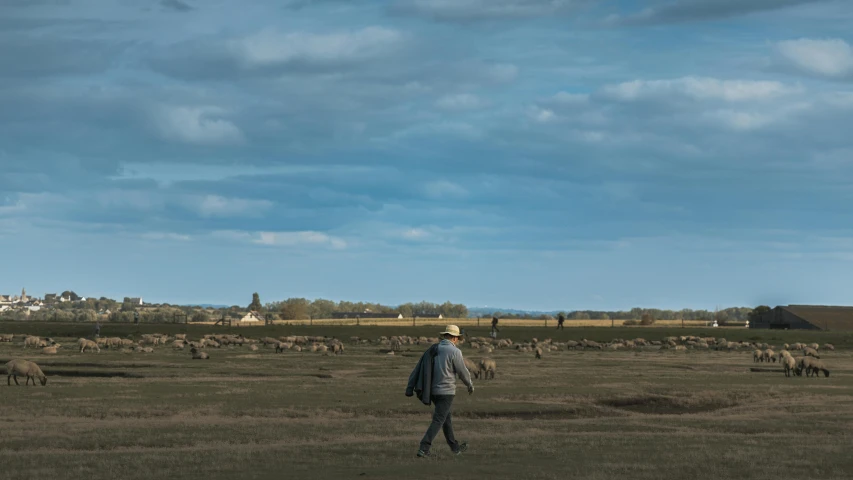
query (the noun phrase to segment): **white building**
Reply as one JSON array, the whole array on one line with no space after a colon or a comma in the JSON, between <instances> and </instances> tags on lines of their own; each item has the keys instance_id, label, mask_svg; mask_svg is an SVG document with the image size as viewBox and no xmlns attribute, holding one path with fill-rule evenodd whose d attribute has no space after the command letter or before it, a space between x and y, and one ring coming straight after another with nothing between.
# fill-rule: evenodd
<instances>
[{"instance_id":1,"label":"white building","mask_svg":"<svg viewBox=\"0 0 853 480\"><path fill-rule=\"evenodd\" d=\"M240 321L243 322L251 323L258 322L263 322L264 320L263 316L262 316L257 312L251 311L243 317L242 317Z\"/></svg>"}]
</instances>

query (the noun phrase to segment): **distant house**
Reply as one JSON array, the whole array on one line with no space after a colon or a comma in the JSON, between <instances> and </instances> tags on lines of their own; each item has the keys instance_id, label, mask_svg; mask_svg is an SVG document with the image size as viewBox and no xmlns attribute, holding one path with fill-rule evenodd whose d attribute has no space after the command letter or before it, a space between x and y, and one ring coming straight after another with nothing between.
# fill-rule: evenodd
<instances>
[{"instance_id":1,"label":"distant house","mask_svg":"<svg viewBox=\"0 0 853 480\"><path fill-rule=\"evenodd\" d=\"M51 304L56 302L58 298L57 294L45 294L44 301L47 304Z\"/></svg>"},{"instance_id":2,"label":"distant house","mask_svg":"<svg viewBox=\"0 0 853 480\"><path fill-rule=\"evenodd\" d=\"M124 303L130 303L134 305L143 305L143 301L142 298L136 297L125 297L124 299Z\"/></svg>"},{"instance_id":3,"label":"distant house","mask_svg":"<svg viewBox=\"0 0 853 480\"><path fill-rule=\"evenodd\" d=\"M0 295L0 305L6 304L10 304L12 303L12 299L11 296L7 295Z\"/></svg>"},{"instance_id":4,"label":"distant house","mask_svg":"<svg viewBox=\"0 0 853 480\"><path fill-rule=\"evenodd\" d=\"M853 331L853 307L848 306L787 305L789 306L778 306L754 319L749 325L749 329L795 329L818 330Z\"/></svg>"},{"instance_id":5,"label":"distant house","mask_svg":"<svg viewBox=\"0 0 853 480\"><path fill-rule=\"evenodd\" d=\"M251 311L240 319L240 322L247 322L251 323L258 322L264 322L265 320L263 316L257 312Z\"/></svg>"},{"instance_id":6,"label":"distant house","mask_svg":"<svg viewBox=\"0 0 853 480\"><path fill-rule=\"evenodd\" d=\"M0 305L0 312L4 312L11 309L12 308L8 305Z\"/></svg>"},{"instance_id":7,"label":"distant house","mask_svg":"<svg viewBox=\"0 0 853 480\"><path fill-rule=\"evenodd\" d=\"M41 306L33 305L35 306L30 306L26 307L29 312L33 312L38 311L41 309Z\"/></svg>"},{"instance_id":8,"label":"distant house","mask_svg":"<svg viewBox=\"0 0 853 480\"><path fill-rule=\"evenodd\" d=\"M382 319L404 319L403 315L399 313L387 313L365 312L332 312L332 319L354 319L359 318Z\"/></svg>"}]
</instances>

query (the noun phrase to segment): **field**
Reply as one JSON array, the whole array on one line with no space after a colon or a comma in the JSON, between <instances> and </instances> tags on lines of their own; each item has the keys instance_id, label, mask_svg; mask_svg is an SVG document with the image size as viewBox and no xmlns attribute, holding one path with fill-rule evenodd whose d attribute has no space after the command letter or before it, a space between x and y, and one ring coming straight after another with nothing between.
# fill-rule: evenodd
<instances>
[{"instance_id":1,"label":"field","mask_svg":"<svg viewBox=\"0 0 853 480\"><path fill-rule=\"evenodd\" d=\"M555 341L644 337L653 340L672 334L725 335L729 340L753 339L774 344L797 341L835 342L838 349L823 356L832 373L829 378L787 378L773 365L757 364L764 372L751 372L751 352L677 351L559 351L535 360L532 354L497 349L491 356L499 363L496 380L475 380L476 392L469 397L461 387L453 410L457 437L471 444L464 456L452 456L439 434L433 449L437 458L420 460L414 456L431 414L428 408L403 394L408 375L425 347L409 346L401 355L387 355L381 346L350 346L348 337L376 338L382 335L435 335L436 328L279 326L238 329L245 335L328 335L344 339L348 350L339 357L307 353L274 353L271 348L253 352L244 347L209 349L210 360L191 360L189 353L160 347L152 354L108 352L81 355L69 347L56 356L44 356L15 344L0 343L0 360L23 357L38 361L50 379L47 387L0 386L4 408L0 414L0 466L4 478L150 479L155 478L361 478L386 479L503 478L526 479L772 479L784 478L849 479L853 470L853 339L850 334L762 331L742 329L582 328L559 331L540 328L502 328L501 336L517 340L552 337ZM91 332L90 325L0 323L0 333L28 333L52 337L66 344ZM175 325L142 326L142 332L186 332L192 337L225 331L220 327ZM107 336L137 335L134 326L107 324L102 333ZM463 346L464 354L476 360L482 356ZM485 336L485 326L471 333Z\"/></svg>"}]
</instances>

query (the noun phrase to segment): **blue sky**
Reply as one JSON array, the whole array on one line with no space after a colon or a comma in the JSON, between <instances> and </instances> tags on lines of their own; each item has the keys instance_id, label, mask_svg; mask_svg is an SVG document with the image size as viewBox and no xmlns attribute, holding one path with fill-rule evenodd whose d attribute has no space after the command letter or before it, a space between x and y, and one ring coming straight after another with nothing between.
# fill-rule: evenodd
<instances>
[{"instance_id":1,"label":"blue sky","mask_svg":"<svg viewBox=\"0 0 853 480\"><path fill-rule=\"evenodd\" d=\"M850 304L853 233L853 14L848 0L673 0L648 2L593 0L257 0L5 0L0 17L0 293L74 290L84 296L141 296L150 301L248 304L256 290L264 302L295 296L397 303L424 300L533 309L712 308L716 306L801 303Z\"/></svg>"}]
</instances>

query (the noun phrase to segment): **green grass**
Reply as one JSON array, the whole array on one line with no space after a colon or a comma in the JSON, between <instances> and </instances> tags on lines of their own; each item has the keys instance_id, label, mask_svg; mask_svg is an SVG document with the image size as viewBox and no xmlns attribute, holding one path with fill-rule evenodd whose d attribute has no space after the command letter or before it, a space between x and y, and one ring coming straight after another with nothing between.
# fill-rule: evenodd
<instances>
[{"instance_id":1,"label":"green grass","mask_svg":"<svg viewBox=\"0 0 853 480\"><path fill-rule=\"evenodd\" d=\"M453 408L457 437L471 442L469 451L461 457L451 456L440 434L434 446L438 459L417 459L414 454L430 418L430 409L403 395L407 377L424 347L411 346L401 355L384 355L378 346L348 346L344 356L249 351L247 347L209 350L211 360L194 362L186 352L160 347L152 354L125 354L114 351L82 355L69 349L48 357L14 344L0 344L0 361L23 356L37 361L50 379L47 387L0 387L4 408L0 414L0 461L4 478L290 478L380 478L646 479L677 478L706 479L850 478L853 459L848 453L853 445L853 351L843 348L823 356L833 374L828 378L785 378L781 372L754 373L751 352L676 351L563 351L548 354L539 362L532 355L500 350L493 353L499 369L494 381L476 381L475 395L460 393ZM562 339L655 338L683 332L679 329L568 329L560 332L534 328L505 328L500 333L518 340L532 337ZM250 336L297 334L374 337L393 334L435 335L435 328L333 327L318 328L277 326L238 329ZM850 346L846 334L702 329L700 334L721 334L734 341L755 336L772 343L804 341ZM68 342L91 333L89 325L23 324L24 331ZM141 332L188 332L192 336L221 331L214 327L142 325ZM134 326L106 324L102 334L122 336L136 332ZM0 333L18 333L19 324L1 324ZM477 360L481 356L463 348L465 354Z\"/></svg>"}]
</instances>

